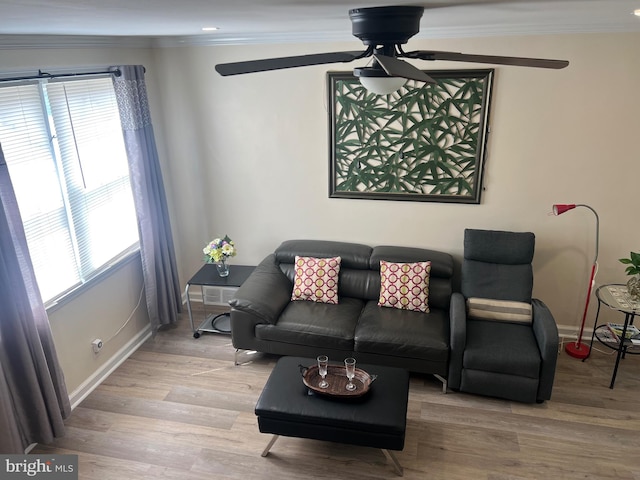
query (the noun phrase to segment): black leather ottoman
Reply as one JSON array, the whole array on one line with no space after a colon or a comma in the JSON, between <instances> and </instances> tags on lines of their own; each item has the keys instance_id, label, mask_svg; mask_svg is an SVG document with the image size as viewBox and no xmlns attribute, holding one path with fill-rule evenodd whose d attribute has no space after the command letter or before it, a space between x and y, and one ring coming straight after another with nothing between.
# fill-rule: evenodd
<instances>
[{"instance_id":1,"label":"black leather ottoman","mask_svg":"<svg viewBox=\"0 0 640 480\"><path fill-rule=\"evenodd\" d=\"M408 372L400 368L357 364L357 367L377 377L368 393L360 399L340 400L316 394L309 394L307 387L303 384L299 365L310 366L315 365L315 359L295 357L282 357L277 362L255 407L260 432L275 434L261 455L266 456L279 435L322 440L372 447L381 449L392 463L398 474L402 476L402 468L394 454L387 450L402 450L404 446L409 380Z\"/></svg>"}]
</instances>

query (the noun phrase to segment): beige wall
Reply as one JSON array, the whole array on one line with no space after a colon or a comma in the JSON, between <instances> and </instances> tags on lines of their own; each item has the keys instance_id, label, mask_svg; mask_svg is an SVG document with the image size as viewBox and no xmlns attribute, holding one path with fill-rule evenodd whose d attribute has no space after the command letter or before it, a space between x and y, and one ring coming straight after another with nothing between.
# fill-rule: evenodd
<instances>
[{"instance_id":1,"label":"beige wall","mask_svg":"<svg viewBox=\"0 0 640 480\"><path fill-rule=\"evenodd\" d=\"M108 371L119 358L132 348L131 342L143 337L149 325L144 299L125 328L104 346L103 350L97 355L92 352L91 341L97 338L106 340L116 333L136 307L142 285L142 278L140 258L137 254L134 259L60 306L51 310L49 315L57 351L63 369L68 390L74 401L86 392L92 382ZM14 50L0 49L0 67L3 72L36 72L40 68L45 71L66 68L102 67L120 64L142 64L147 66L149 95L154 96L156 77L150 52L144 49L106 48L75 48L71 49L28 49Z\"/></svg>"},{"instance_id":2,"label":"beige wall","mask_svg":"<svg viewBox=\"0 0 640 480\"><path fill-rule=\"evenodd\" d=\"M144 295L138 306L143 283L140 258L138 254L134 258L70 301L59 307L50 309L49 316L57 351L64 374L66 383L73 402L79 400L95 383L100 381L122 358L137 347L130 342L140 342L150 334L150 328ZM105 343L98 355L93 352L91 342L95 339L102 339ZM117 332L131 316L130 320L120 333Z\"/></svg>"},{"instance_id":3,"label":"beige wall","mask_svg":"<svg viewBox=\"0 0 640 480\"><path fill-rule=\"evenodd\" d=\"M451 252L459 261L461 254L464 227L535 231L537 238L534 293L549 304L559 324L574 332L581 319L594 239L594 217L584 208L556 218L547 216L553 202L590 203L601 216L600 268L596 284L626 280L616 259L639 247L635 192L638 174L636 135L639 125L640 98L635 90L640 83L640 63L635 61L640 34L587 35L412 41L410 47L494 54L547 57L571 60L570 68L559 72L498 66L495 79L483 199L480 205L328 199L328 151L325 71L350 69L345 64L223 78L213 71L215 63L262 57L353 49L357 44L331 44L169 48L152 50L133 48L91 48L0 50L2 72L122 64L145 64L150 101L172 218L182 285L202 264L201 248L214 236L229 233L239 246L238 263L255 264L286 238L316 238L425 247ZM90 350L91 339L115 333L135 307L142 281L139 260L135 260L50 314L52 329L70 392L78 392L148 327L144 303L136 312L130 325L96 356ZM471 65L439 63L432 68L465 68Z\"/></svg>"},{"instance_id":4,"label":"beige wall","mask_svg":"<svg viewBox=\"0 0 640 480\"><path fill-rule=\"evenodd\" d=\"M166 179L172 193L177 247L182 283L201 265L201 247L214 236L227 233L236 241L239 251L236 263L255 264L282 241L292 238L336 239L374 244L396 244L441 249L461 258L464 227L534 231L537 241L534 294L548 303L559 325L574 333L581 319L594 244L594 217L586 208L557 217L546 216L553 203L587 203L601 214L600 268L596 284L625 281L618 258L639 247L635 197L639 169L637 151L640 63L636 61L639 34L591 34L581 35L443 40L412 40L411 48L568 59L572 64L562 72L497 66L491 110L491 126L482 205L328 199L328 151L325 71L350 69L348 65L321 66L222 78L213 70L216 63L256 58L353 49L355 44L239 46L169 48L155 51L162 95L170 179ZM422 64L426 68L472 68L465 64L441 63L434 65Z\"/></svg>"}]
</instances>

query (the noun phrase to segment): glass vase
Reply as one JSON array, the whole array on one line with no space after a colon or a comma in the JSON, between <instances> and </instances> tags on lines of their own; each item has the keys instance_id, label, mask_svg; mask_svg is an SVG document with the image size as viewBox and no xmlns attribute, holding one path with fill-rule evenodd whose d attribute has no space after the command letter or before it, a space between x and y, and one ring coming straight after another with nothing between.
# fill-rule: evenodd
<instances>
[{"instance_id":1,"label":"glass vase","mask_svg":"<svg viewBox=\"0 0 640 480\"><path fill-rule=\"evenodd\" d=\"M221 261L217 263L216 264L217 270L220 277L227 277L229 274L229 266L227 263L227 258L223 257Z\"/></svg>"}]
</instances>

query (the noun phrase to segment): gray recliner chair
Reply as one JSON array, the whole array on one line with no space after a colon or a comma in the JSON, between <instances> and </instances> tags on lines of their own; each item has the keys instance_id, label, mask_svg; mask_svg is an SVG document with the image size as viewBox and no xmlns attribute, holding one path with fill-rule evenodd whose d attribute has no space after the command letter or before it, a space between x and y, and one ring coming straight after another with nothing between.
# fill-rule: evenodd
<instances>
[{"instance_id":1,"label":"gray recliner chair","mask_svg":"<svg viewBox=\"0 0 640 480\"><path fill-rule=\"evenodd\" d=\"M448 386L454 390L530 403L547 401L551 396L558 354L558 330L552 314L543 302L532 298L533 278L532 260L534 255L535 235L529 232L512 232L466 229L464 239L464 255L461 277L461 293L453 293L450 310L451 328L451 351L448 381ZM530 312L527 320L527 308Z\"/></svg>"}]
</instances>

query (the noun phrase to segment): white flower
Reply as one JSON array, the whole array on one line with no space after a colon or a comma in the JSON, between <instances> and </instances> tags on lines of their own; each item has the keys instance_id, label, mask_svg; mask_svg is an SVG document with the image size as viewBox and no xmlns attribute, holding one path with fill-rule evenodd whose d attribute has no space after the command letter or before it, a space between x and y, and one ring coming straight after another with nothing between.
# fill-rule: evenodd
<instances>
[{"instance_id":1,"label":"white flower","mask_svg":"<svg viewBox=\"0 0 640 480\"><path fill-rule=\"evenodd\" d=\"M205 256L205 261L208 263L218 262L229 257L233 257L237 254L234 242L225 234L224 238L216 238L203 248L203 252Z\"/></svg>"}]
</instances>

